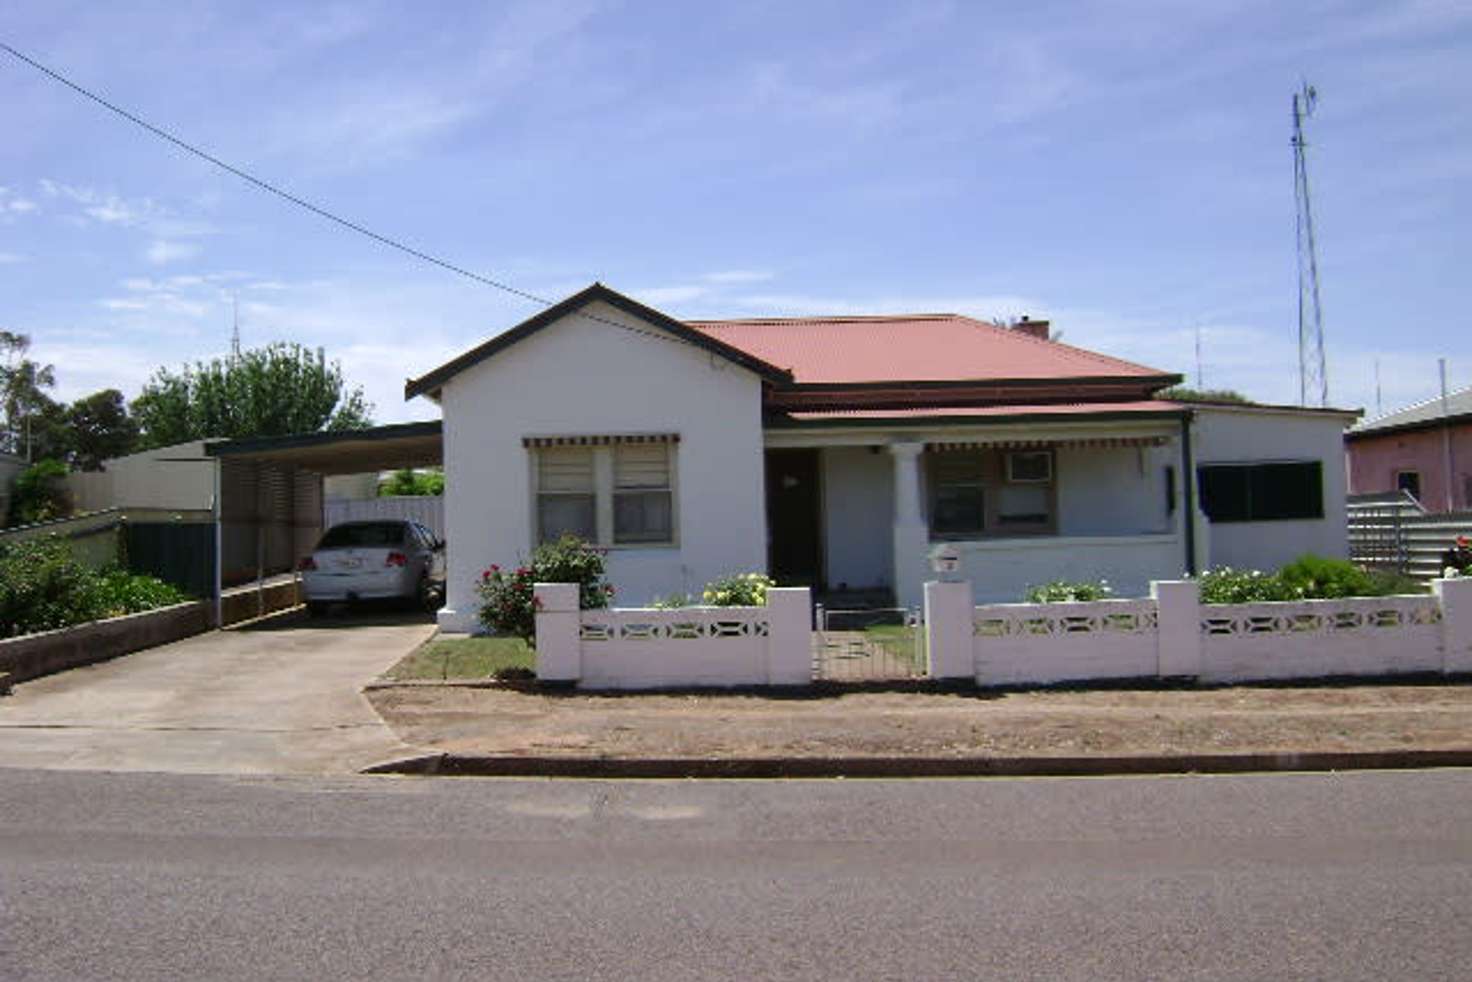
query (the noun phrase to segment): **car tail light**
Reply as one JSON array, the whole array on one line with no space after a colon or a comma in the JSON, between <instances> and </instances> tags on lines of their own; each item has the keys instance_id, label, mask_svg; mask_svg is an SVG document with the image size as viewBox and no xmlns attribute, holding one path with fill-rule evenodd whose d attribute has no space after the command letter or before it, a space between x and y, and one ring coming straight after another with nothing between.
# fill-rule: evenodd
<instances>
[{"instance_id":1,"label":"car tail light","mask_svg":"<svg viewBox=\"0 0 1472 982\"><path fill-rule=\"evenodd\" d=\"M401 567L406 566L408 562L408 558L405 553L397 551L393 551L388 553L385 560L385 566L396 566Z\"/></svg>"},{"instance_id":2,"label":"car tail light","mask_svg":"<svg viewBox=\"0 0 1472 982\"><path fill-rule=\"evenodd\" d=\"M318 568L313 556L307 556L298 563L297 569L302 572L309 571L314 571Z\"/></svg>"}]
</instances>

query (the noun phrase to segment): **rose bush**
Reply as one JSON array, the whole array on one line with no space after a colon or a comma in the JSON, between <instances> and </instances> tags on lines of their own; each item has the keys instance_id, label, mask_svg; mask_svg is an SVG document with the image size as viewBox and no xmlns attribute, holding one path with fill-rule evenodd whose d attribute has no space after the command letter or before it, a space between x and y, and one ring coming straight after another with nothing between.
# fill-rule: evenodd
<instances>
[{"instance_id":1,"label":"rose bush","mask_svg":"<svg viewBox=\"0 0 1472 982\"><path fill-rule=\"evenodd\" d=\"M481 603L478 620L493 634L521 637L531 643L535 637L535 583L577 583L580 589L580 606L584 609L607 608L615 589L605 581L606 551L595 548L573 535L566 535L555 542L542 544L535 549L529 561L508 572L495 564L483 572L477 590Z\"/></svg>"}]
</instances>

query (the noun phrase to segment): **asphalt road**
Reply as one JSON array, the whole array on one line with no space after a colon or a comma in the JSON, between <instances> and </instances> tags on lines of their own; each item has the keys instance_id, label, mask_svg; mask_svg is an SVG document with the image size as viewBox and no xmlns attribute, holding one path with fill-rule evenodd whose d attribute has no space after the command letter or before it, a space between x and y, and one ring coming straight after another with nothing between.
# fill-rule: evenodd
<instances>
[{"instance_id":1,"label":"asphalt road","mask_svg":"<svg viewBox=\"0 0 1472 982\"><path fill-rule=\"evenodd\" d=\"M290 978L665 979L1296 979L1466 979L1472 954L1472 771L1223 777L867 782L578 782L381 778L269 778L0 770L0 979Z\"/></svg>"}]
</instances>

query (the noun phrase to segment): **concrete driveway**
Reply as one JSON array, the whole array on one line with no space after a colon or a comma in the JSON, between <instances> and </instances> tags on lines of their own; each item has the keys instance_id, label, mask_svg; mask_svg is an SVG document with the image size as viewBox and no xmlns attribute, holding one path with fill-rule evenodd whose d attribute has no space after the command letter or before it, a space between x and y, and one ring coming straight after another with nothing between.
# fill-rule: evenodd
<instances>
[{"instance_id":1,"label":"concrete driveway","mask_svg":"<svg viewBox=\"0 0 1472 982\"><path fill-rule=\"evenodd\" d=\"M0 766L125 771L318 774L351 772L386 757L408 752L362 697L360 687L429 637L435 630L431 616L393 613L339 614L323 620L310 620L299 610L18 685L10 697L0 697Z\"/></svg>"}]
</instances>

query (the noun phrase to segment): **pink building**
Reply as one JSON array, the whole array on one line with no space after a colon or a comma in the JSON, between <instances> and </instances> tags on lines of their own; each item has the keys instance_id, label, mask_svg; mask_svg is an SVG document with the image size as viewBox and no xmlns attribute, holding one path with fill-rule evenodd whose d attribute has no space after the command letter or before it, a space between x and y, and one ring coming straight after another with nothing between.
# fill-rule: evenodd
<instances>
[{"instance_id":1,"label":"pink building","mask_svg":"<svg viewBox=\"0 0 1472 982\"><path fill-rule=\"evenodd\" d=\"M1408 491L1430 512L1472 510L1472 387L1449 394L1444 411L1440 397L1359 425L1346 434L1350 494L1362 494Z\"/></svg>"}]
</instances>

